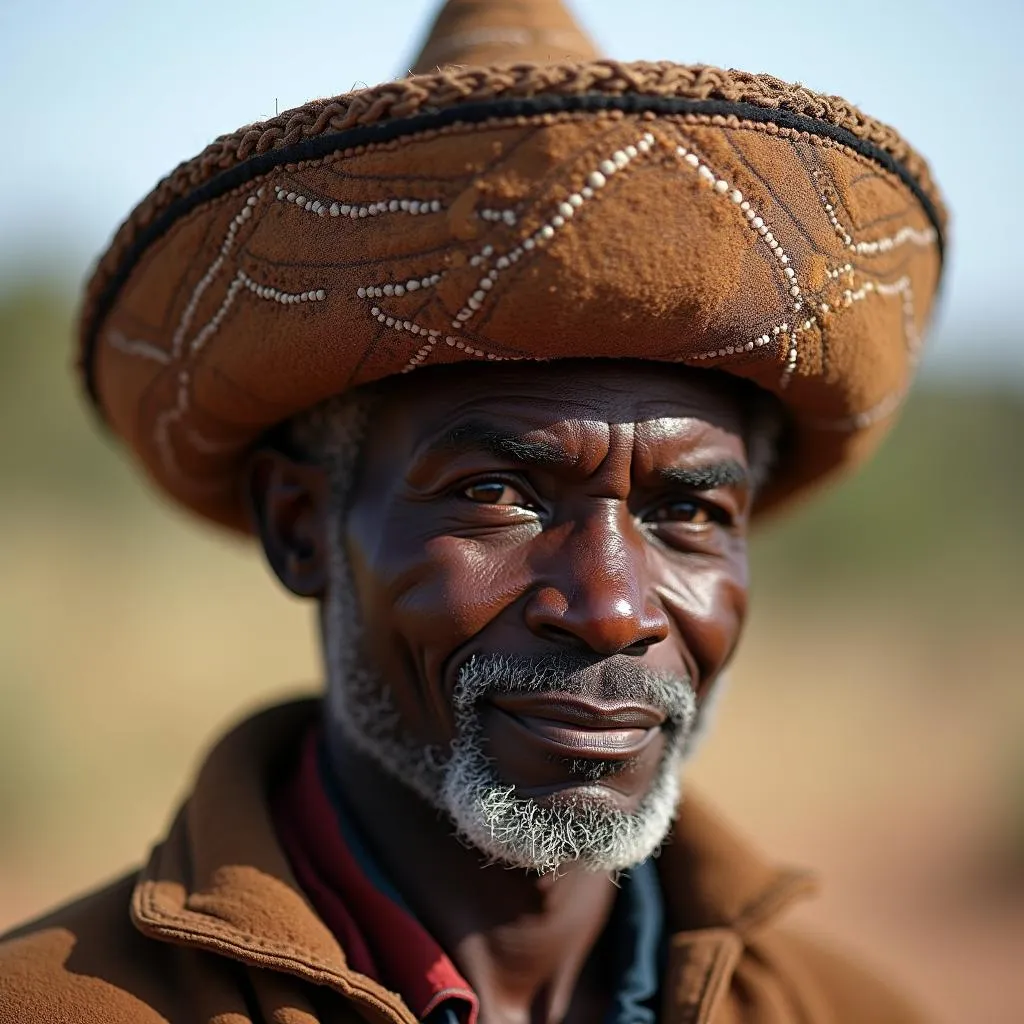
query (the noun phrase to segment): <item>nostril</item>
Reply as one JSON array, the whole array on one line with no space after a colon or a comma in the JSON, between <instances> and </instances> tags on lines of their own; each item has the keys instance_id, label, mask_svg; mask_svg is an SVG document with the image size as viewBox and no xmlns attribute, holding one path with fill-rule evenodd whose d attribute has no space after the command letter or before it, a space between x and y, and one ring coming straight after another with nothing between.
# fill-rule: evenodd
<instances>
[{"instance_id":1,"label":"nostril","mask_svg":"<svg viewBox=\"0 0 1024 1024\"><path fill-rule=\"evenodd\" d=\"M574 631L552 624L543 624L537 632L541 637L550 642L562 646L580 647L590 649L593 645L583 636ZM660 637L654 636L648 636L636 641L616 650L611 647L601 646L605 654L619 653L637 657L645 655L651 647L659 642Z\"/></svg>"},{"instance_id":2,"label":"nostril","mask_svg":"<svg viewBox=\"0 0 1024 1024\"><path fill-rule=\"evenodd\" d=\"M540 626L537 632L545 639L560 645L584 646L584 642L575 633L568 629L563 628L554 624L547 623Z\"/></svg>"},{"instance_id":3,"label":"nostril","mask_svg":"<svg viewBox=\"0 0 1024 1024\"><path fill-rule=\"evenodd\" d=\"M658 642L656 638L650 638L635 642L624 648L620 653L632 656L642 656L646 654L652 645Z\"/></svg>"}]
</instances>

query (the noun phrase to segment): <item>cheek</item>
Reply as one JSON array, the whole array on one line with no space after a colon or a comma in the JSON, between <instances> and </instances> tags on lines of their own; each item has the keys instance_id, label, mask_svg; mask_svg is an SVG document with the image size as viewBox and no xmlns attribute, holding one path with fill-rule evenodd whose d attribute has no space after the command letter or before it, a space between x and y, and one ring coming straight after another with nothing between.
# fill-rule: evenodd
<instances>
[{"instance_id":1,"label":"cheek","mask_svg":"<svg viewBox=\"0 0 1024 1024\"><path fill-rule=\"evenodd\" d=\"M498 552L494 545L465 538L439 537L425 543L416 564L395 580L394 599L397 613L409 634L425 647L433 645L443 635L454 645L475 635L517 598L526 586L524 556L518 549L502 547Z\"/></svg>"},{"instance_id":2,"label":"cheek","mask_svg":"<svg viewBox=\"0 0 1024 1024\"><path fill-rule=\"evenodd\" d=\"M359 543L359 530L352 531L353 565L368 640L376 655L391 663L399 649L426 678L427 685L436 685L447 659L517 600L528 587L527 545L493 537L485 539L415 533L409 523L397 522L378 532L378 540L369 551Z\"/></svg>"},{"instance_id":3,"label":"cheek","mask_svg":"<svg viewBox=\"0 0 1024 1024\"><path fill-rule=\"evenodd\" d=\"M734 564L705 567L674 574L663 593L664 606L673 619L696 666L698 696L702 697L732 656L742 631L747 609L748 589L745 558Z\"/></svg>"}]
</instances>

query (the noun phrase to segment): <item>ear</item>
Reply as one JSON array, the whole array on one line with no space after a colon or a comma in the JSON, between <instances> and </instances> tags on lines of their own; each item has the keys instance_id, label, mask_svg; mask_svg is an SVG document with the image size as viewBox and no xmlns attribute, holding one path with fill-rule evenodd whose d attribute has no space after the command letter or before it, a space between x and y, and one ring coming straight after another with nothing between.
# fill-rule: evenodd
<instances>
[{"instance_id":1,"label":"ear","mask_svg":"<svg viewBox=\"0 0 1024 1024\"><path fill-rule=\"evenodd\" d=\"M328 557L327 538L330 489L327 472L323 466L295 461L276 449L263 447L255 452L248 465L246 484L250 515L254 530L260 538L268 562L284 586L297 596L320 598L325 593L328 577Z\"/></svg>"}]
</instances>

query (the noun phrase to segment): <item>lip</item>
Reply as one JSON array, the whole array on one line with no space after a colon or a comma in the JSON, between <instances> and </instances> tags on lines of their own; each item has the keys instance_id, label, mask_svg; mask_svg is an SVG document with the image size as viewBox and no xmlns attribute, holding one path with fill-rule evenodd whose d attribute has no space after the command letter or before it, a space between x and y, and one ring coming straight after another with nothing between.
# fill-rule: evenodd
<instances>
[{"instance_id":1,"label":"lip","mask_svg":"<svg viewBox=\"0 0 1024 1024\"><path fill-rule=\"evenodd\" d=\"M551 756L608 760L627 760L635 757L655 738L666 717L653 708L636 704L608 704L586 701L574 696L555 694L539 695L505 695L491 700L492 707L512 722L532 743L541 747Z\"/></svg>"},{"instance_id":2,"label":"lip","mask_svg":"<svg viewBox=\"0 0 1024 1024\"><path fill-rule=\"evenodd\" d=\"M503 694L491 698L491 703L500 710L517 717L549 720L590 731L625 729L637 729L648 730L663 725L666 715L653 707L633 702L603 702L585 699L575 695L548 692L543 694Z\"/></svg>"}]
</instances>

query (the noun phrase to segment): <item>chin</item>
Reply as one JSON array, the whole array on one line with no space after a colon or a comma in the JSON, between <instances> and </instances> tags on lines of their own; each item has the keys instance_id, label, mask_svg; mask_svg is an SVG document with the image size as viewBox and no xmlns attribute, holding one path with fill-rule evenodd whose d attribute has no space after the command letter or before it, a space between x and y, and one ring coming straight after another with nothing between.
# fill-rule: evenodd
<instances>
[{"instance_id":1,"label":"chin","mask_svg":"<svg viewBox=\"0 0 1024 1024\"><path fill-rule=\"evenodd\" d=\"M460 838L477 849L490 861L539 873L555 872L575 867L598 872L619 872L635 866L654 854L668 836L679 804L681 789L678 758L667 752L656 778L642 795L617 789L615 775L601 780L575 779L531 789L517 787L502 779L475 745L458 746L447 766L438 804L451 819Z\"/></svg>"},{"instance_id":2,"label":"chin","mask_svg":"<svg viewBox=\"0 0 1024 1024\"><path fill-rule=\"evenodd\" d=\"M637 814L650 799L651 779L645 779L640 789L637 784L639 780L630 777L629 767L621 762L595 762L579 764L574 761L572 766L566 766L565 779L538 785L523 785L495 777L495 783L512 789L516 798L536 802L540 807L599 806L624 814Z\"/></svg>"}]
</instances>

